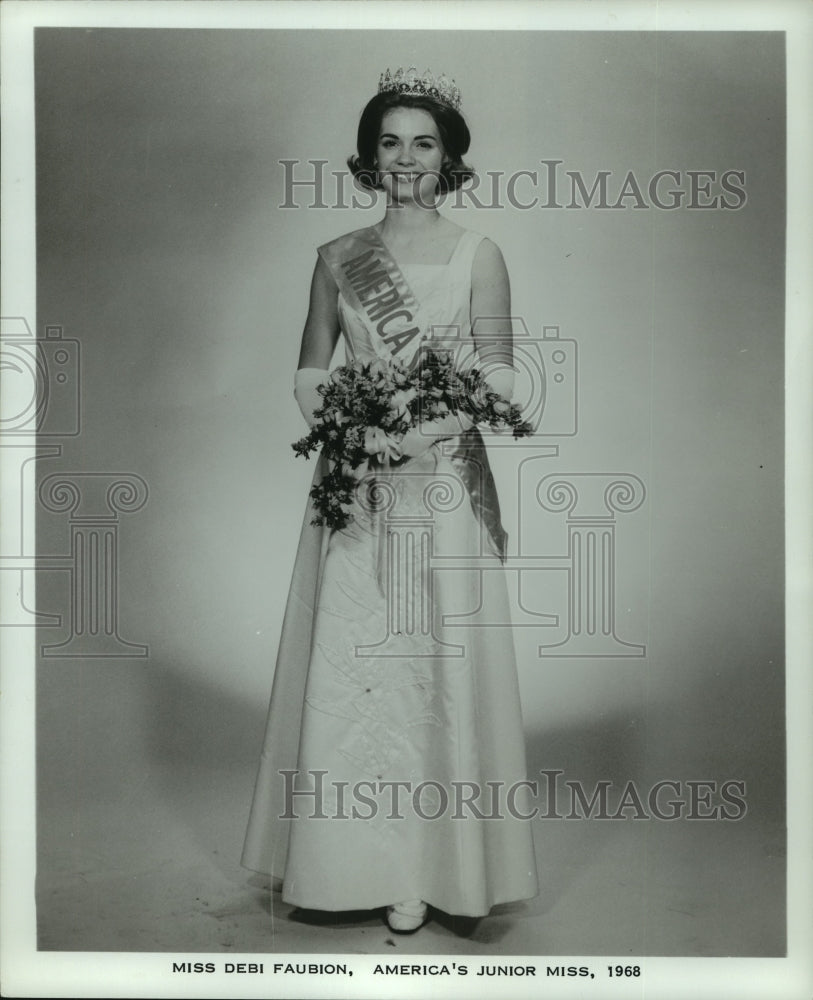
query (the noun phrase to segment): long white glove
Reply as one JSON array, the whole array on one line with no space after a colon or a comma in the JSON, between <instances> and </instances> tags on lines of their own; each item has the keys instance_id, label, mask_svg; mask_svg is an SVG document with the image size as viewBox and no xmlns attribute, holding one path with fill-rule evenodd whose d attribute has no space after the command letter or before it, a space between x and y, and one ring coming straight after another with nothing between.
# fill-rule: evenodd
<instances>
[{"instance_id":1,"label":"long white glove","mask_svg":"<svg viewBox=\"0 0 813 1000\"><path fill-rule=\"evenodd\" d=\"M502 364L492 366L484 378L492 389L506 399L510 401L513 395L515 380L515 369L508 365Z\"/></svg>"},{"instance_id":2,"label":"long white glove","mask_svg":"<svg viewBox=\"0 0 813 1000\"><path fill-rule=\"evenodd\" d=\"M313 427L315 423L314 411L322 405L322 398L316 388L327 380L329 373L327 369L313 368L302 368L295 371L294 382L294 397L309 427Z\"/></svg>"}]
</instances>

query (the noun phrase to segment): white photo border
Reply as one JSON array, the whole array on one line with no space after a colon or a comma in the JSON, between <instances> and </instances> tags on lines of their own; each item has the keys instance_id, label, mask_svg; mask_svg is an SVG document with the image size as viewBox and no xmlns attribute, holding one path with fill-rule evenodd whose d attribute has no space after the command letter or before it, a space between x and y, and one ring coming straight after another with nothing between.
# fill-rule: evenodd
<instances>
[{"instance_id":1,"label":"white photo border","mask_svg":"<svg viewBox=\"0 0 813 1000\"><path fill-rule=\"evenodd\" d=\"M719 31L776 30L786 32L788 84L788 198L786 296L786 536L787 654L788 956L784 959L626 959L642 966L645 975L636 985L647 999L724 997L800 999L813 992L811 814L813 744L811 663L813 647L811 569L813 562L813 480L812 333L811 324L813 125L813 9L806 2L623 2L519 3L494 1L465 5L466 30ZM33 887L35 874L34 719L35 638L31 629L0 629L3 703L2 737L2 989L5 996L104 997L229 997L384 996L405 997L425 992L427 982L372 979L376 956L320 956L319 961L350 961L356 977L349 993L347 980L316 976L296 981L246 977L242 983L220 972L191 984L172 975L168 954L37 952ZM34 27L292 28L414 28L414 14L425 14L433 29L460 26L461 3L351 2L310 3L189 2L19 2L8 0L2 5L2 212L3 262L1 298L3 315L35 316L34 165ZM501 979L478 988L469 980L432 982L433 994L455 997L500 996L539 996L540 982ZM597 981L584 985L545 981L544 996L618 997L620 987L613 981ZM567 965L606 964L604 959L568 956ZM231 961L258 961L257 955L229 955ZM196 960L222 962L223 955L195 955ZM427 962L426 958L398 955L402 962Z\"/></svg>"}]
</instances>

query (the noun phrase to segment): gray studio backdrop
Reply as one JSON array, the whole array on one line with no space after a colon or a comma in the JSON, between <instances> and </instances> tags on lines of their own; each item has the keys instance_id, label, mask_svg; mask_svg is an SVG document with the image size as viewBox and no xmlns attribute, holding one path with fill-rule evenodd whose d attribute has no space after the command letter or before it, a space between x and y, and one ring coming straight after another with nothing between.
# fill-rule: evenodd
<instances>
[{"instance_id":1,"label":"gray studio backdrop","mask_svg":"<svg viewBox=\"0 0 813 1000\"><path fill-rule=\"evenodd\" d=\"M739 207L660 209L628 197L622 209L447 207L449 217L498 241L512 279L514 312L537 337L545 324L578 343L578 434L546 439L560 454L538 461L538 473L626 473L638 476L647 493L639 509L616 517L617 636L646 647L644 657L538 657L539 632L515 630L531 771L550 766L582 781L744 780L749 814L736 823L699 823L684 845L702 871L710 844L749 842L758 858L782 855L784 821L783 526L784 42L780 33L610 33L39 30L36 39L38 333L50 323L81 343L81 434L65 441L62 456L39 462L40 480L56 471L133 473L149 486L149 500L118 522L118 630L124 640L149 646L147 658L43 657L38 678L39 873L41 892L52 877L95 864L89 845L103 822L108 843L126 829L152 830L180 789L226 771L236 792L227 817L215 796L207 804L209 821L228 825L228 847L239 855L291 568L312 468L289 449L303 427L291 390L316 245L378 218L381 210L278 207L285 201L283 159L325 160L326 203L336 196L330 176L353 150L358 115L388 62L443 69L457 78L474 139L469 158L478 171L538 171L547 159L591 182L604 170L613 196L630 170L644 187L659 169L679 173L659 189L689 188L689 171L720 174L743 170L747 200ZM536 555L567 551L566 515L529 507L510 450L492 449L509 532ZM40 643L66 640L70 573L38 573L38 607L65 616L65 625L40 630ZM771 913L759 953L784 951L782 866L751 902ZM524 607L567 617L560 574L539 572L524 580ZM38 540L40 554L70 551L68 516L42 510ZM522 200L548 197L526 178L515 189ZM208 830L189 824L190 845L205 851ZM743 904L742 886L721 907L734 917Z\"/></svg>"}]
</instances>

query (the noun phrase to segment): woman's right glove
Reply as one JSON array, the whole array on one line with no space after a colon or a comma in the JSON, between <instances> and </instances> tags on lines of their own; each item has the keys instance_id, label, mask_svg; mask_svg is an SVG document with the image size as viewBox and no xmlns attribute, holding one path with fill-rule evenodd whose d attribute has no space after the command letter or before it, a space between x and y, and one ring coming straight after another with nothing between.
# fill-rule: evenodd
<instances>
[{"instance_id":1,"label":"woman's right glove","mask_svg":"<svg viewBox=\"0 0 813 1000\"><path fill-rule=\"evenodd\" d=\"M329 374L328 369L310 368L302 368L295 371L294 382L294 397L310 429L315 425L314 411L322 405L322 398L317 390L320 385L327 381Z\"/></svg>"}]
</instances>

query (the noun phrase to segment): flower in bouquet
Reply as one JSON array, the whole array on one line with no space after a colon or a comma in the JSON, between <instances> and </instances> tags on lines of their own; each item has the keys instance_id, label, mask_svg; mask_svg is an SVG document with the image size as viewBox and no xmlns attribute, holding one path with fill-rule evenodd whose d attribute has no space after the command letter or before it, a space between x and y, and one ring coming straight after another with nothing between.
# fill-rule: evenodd
<instances>
[{"instance_id":1,"label":"flower in bouquet","mask_svg":"<svg viewBox=\"0 0 813 1000\"><path fill-rule=\"evenodd\" d=\"M323 403L314 413L315 422L308 435L293 444L294 453L306 457L318 449L329 462L329 470L310 493L316 513L311 523L342 529L352 520L351 505L358 480L370 473L390 467L402 460L401 442L407 431L424 421L431 421L453 413L465 414L475 423L486 424L493 428L510 428L516 438L530 434L534 431L522 416L521 409L495 392L478 369L457 370L449 352L429 352L422 357L416 368L408 369L397 360L375 359L369 362L354 361L334 370L319 390Z\"/></svg>"},{"instance_id":2,"label":"flower in bouquet","mask_svg":"<svg viewBox=\"0 0 813 1000\"><path fill-rule=\"evenodd\" d=\"M400 459L402 454L398 438L379 427L367 427L364 432L364 440L363 447L366 454L377 459L382 464Z\"/></svg>"}]
</instances>

